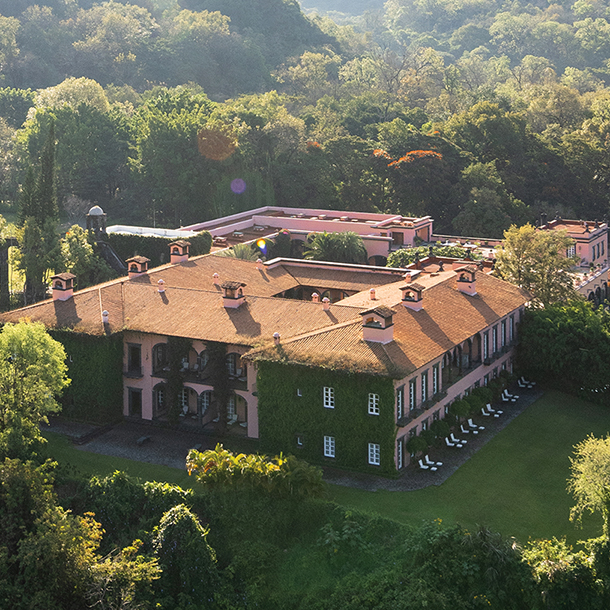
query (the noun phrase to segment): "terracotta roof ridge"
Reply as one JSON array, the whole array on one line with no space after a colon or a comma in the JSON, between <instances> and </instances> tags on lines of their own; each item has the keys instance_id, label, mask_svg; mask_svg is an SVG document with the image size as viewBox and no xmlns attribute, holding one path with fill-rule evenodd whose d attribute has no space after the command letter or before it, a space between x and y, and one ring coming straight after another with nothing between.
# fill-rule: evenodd
<instances>
[{"instance_id":1,"label":"terracotta roof ridge","mask_svg":"<svg viewBox=\"0 0 610 610\"><path fill-rule=\"evenodd\" d=\"M361 325L361 320L357 319L353 319L343 322L334 324L293 336L282 340L281 344L290 344L300 340L308 338L332 331L358 324ZM255 354L268 348L270 346L267 341L266 344L252 349L246 354L250 355Z\"/></svg>"}]
</instances>

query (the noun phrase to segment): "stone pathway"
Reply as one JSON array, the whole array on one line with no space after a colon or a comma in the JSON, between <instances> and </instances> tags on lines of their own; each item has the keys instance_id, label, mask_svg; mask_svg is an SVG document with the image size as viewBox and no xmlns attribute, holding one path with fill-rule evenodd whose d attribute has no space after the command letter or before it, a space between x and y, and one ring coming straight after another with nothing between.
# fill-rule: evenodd
<instances>
[{"instance_id":1,"label":"stone pathway","mask_svg":"<svg viewBox=\"0 0 610 610\"><path fill-rule=\"evenodd\" d=\"M84 451L184 469L186 456L191 448L200 445L202 450L214 448L218 440L208 434L180 429L173 429L140 422L124 421L114 426L103 428L98 426L65 420L61 418L53 418L47 430L68 436L80 450ZM441 484L448 478L464 463L525 409L542 395L542 390L520 390L518 403L496 406L505 412L500 418L476 417L477 424L485 426L485 430L476 435L456 435L469 441L462 449L445 447L431 449L430 458L444 463L436 472L423 471L416 465L409 465L398 479L392 479L361 473L350 472L324 467L324 479L330 483L367 490L410 491ZM147 441L141 444L136 443L142 437L149 437Z\"/></svg>"}]
</instances>

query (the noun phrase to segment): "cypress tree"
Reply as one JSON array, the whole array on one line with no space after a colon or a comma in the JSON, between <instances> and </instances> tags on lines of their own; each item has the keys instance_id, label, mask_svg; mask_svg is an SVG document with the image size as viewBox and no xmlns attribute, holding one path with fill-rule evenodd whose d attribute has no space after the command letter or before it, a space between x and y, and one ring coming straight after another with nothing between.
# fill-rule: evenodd
<instances>
[{"instance_id":1,"label":"cypress tree","mask_svg":"<svg viewBox=\"0 0 610 610\"><path fill-rule=\"evenodd\" d=\"M54 120L52 117L49 124L49 132L41 156L41 165L38 180L36 197L38 201L36 219L39 226L42 227L46 220L58 220L58 210L55 185L55 145Z\"/></svg>"},{"instance_id":2,"label":"cypress tree","mask_svg":"<svg viewBox=\"0 0 610 610\"><path fill-rule=\"evenodd\" d=\"M29 165L22 186L21 193L19 199L19 225L23 225L27 217L38 217L37 193L36 180L33 168Z\"/></svg>"}]
</instances>

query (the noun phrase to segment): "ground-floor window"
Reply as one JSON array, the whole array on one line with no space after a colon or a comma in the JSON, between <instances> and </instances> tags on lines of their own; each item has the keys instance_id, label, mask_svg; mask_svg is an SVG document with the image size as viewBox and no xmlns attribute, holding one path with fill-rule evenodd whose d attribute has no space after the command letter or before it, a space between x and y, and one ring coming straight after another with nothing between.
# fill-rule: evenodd
<instances>
[{"instance_id":1,"label":"ground-floor window","mask_svg":"<svg viewBox=\"0 0 610 610\"><path fill-rule=\"evenodd\" d=\"M368 460L369 464L374 465L380 465L380 445L375 443L368 443Z\"/></svg>"},{"instance_id":2,"label":"ground-floor window","mask_svg":"<svg viewBox=\"0 0 610 610\"><path fill-rule=\"evenodd\" d=\"M142 390L135 388L128 388L128 398L129 416L142 417Z\"/></svg>"},{"instance_id":3,"label":"ground-floor window","mask_svg":"<svg viewBox=\"0 0 610 610\"><path fill-rule=\"evenodd\" d=\"M404 459L403 440L405 440L401 437L397 442L397 465L398 469L402 469L404 466Z\"/></svg>"},{"instance_id":4,"label":"ground-floor window","mask_svg":"<svg viewBox=\"0 0 610 610\"><path fill-rule=\"evenodd\" d=\"M334 458L335 456L335 437L329 436L324 436L324 456Z\"/></svg>"}]
</instances>

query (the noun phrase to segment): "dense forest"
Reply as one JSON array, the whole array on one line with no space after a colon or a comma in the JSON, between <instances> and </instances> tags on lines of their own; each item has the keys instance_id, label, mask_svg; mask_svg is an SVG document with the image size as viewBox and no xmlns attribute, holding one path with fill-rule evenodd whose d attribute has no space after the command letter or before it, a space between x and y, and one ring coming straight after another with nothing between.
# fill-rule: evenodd
<instances>
[{"instance_id":1,"label":"dense forest","mask_svg":"<svg viewBox=\"0 0 610 610\"><path fill-rule=\"evenodd\" d=\"M131 3L82 0L0 0L0 199L4 214L18 211L28 173L38 173L50 129L55 131L54 179L60 208L66 220L80 219L89 205L99 203L114 221L177 226L265 204L431 214L439 231L478 236L498 236L512 223L534 221L540 212L593 219L607 215L609 199L608 137L610 122L610 12L605 3L586 0L560 4L459 0L390 0L384 3L309 2L307 16L295 0L135 0ZM246 188L230 188L237 177Z\"/></svg>"}]
</instances>

